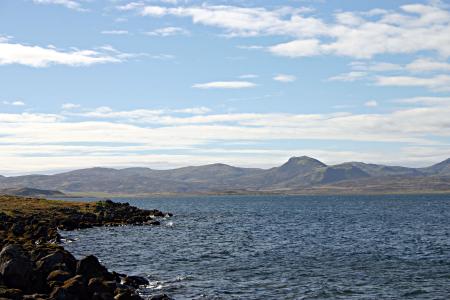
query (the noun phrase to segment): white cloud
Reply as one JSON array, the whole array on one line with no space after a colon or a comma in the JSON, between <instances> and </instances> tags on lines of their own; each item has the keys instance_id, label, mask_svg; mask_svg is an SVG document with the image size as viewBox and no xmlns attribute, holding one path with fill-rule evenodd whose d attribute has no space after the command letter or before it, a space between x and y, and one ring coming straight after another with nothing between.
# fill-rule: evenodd
<instances>
[{"instance_id":1,"label":"white cloud","mask_svg":"<svg viewBox=\"0 0 450 300\"><path fill-rule=\"evenodd\" d=\"M72 0L33 0L34 3L39 4L49 4L60 5L65 7L71 9L79 11L86 11L86 9L82 8L81 4L79 2Z\"/></svg>"},{"instance_id":2,"label":"white cloud","mask_svg":"<svg viewBox=\"0 0 450 300\"><path fill-rule=\"evenodd\" d=\"M188 108L171 110L171 111L176 113L193 114L205 114L211 111L211 109L207 107L191 107L193 108Z\"/></svg>"},{"instance_id":3,"label":"white cloud","mask_svg":"<svg viewBox=\"0 0 450 300\"><path fill-rule=\"evenodd\" d=\"M192 86L193 88L204 89L234 89L251 88L256 87L256 84L248 81L215 81L213 82L201 83L195 84Z\"/></svg>"},{"instance_id":4,"label":"white cloud","mask_svg":"<svg viewBox=\"0 0 450 300\"><path fill-rule=\"evenodd\" d=\"M358 80L364 79L368 74L367 72L355 71L351 71L351 72L340 74L329 78L328 80L333 81L337 81L352 82Z\"/></svg>"},{"instance_id":5,"label":"white cloud","mask_svg":"<svg viewBox=\"0 0 450 300\"><path fill-rule=\"evenodd\" d=\"M280 140L296 142L304 140L321 140L330 145L329 149L325 146L320 149L295 148L301 153L336 162L359 159L363 161L420 164L430 161L435 163L449 153L450 147L435 140L450 137L450 124L447 119L450 114L450 101L445 97L418 97L404 100L404 104L426 104L426 107L409 107L385 113L356 114L346 113L315 114L245 113L211 114L208 108L200 107L172 109L141 109L126 111L116 111L109 107L102 107L92 110L82 110L78 112L66 112L62 115L35 113L10 114L0 113L0 131L9 133L0 137L0 156L4 158L0 163L0 172L27 172L39 170L88 167L96 165L126 166L131 165L185 166L186 162L202 164L220 161L237 165L256 166L266 166L264 162L278 164L297 152L284 149L265 149L257 144ZM348 151L343 147L339 152L332 149L339 141L370 142L375 140L380 143L389 143L398 150L387 155L378 151ZM184 154L159 154L151 151L176 150ZM215 149L204 145L228 144L227 149ZM254 144L253 148L243 147L241 143Z\"/></svg>"},{"instance_id":6,"label":"white cloud","mask_svg":"<svg viewBox=\"0 0 450 300\"><path fill-rule=\"evenodd\" d=\"M4 43L8 42L11 38L12 40L12 36L4 35L0 34L0 43Z\"/></svg>"},{"instance_id":7,"label":"white cloud","mask_svg":"<svg viewBox=\"0 0 450 300\"><path fill-rule=\"evenodd\" d=\"M394 100L395 103L412 104L417 104L429 106L439 106L441 105L446 106L450 106L450 97L440 97L420 96L422 97L418 97L406 98Z\"/></svg>"},{"instance_id":8,"label":"white cloud","mask_svg":"<svg viewBox=\"0 0 450 300\"><path fill-rule=\"evenodd\" d=\"M275 76L274 75L273 80L277 81L282 82L288 83L286 82L292 82L296 81L297 77L293 75L283 74L279 74Z\"/></svg>"},{"instance_id":9,"label":"white cloud","mask_svg":"<svg viewBox=\"0 0 450 300\"><path fill-rule=\"evenodd\" d=\"M75 109L81 107L81 105L72 103L64 103L61 107L62 109L67 110Z\"/></svg>"},{"instance_id":10,"label":"white cloud","mask_svg":"<svg viewBox=\"0 0 450 300\"><path fill-rule=\"evenodd\" d=\"M0 126L3 122L4 124L13 123L21 124L40 123L54 123L60 121L64 119L64 117L58 115L52 114L46 114L26 113L16 114L0 113ZM2 132L8 132L7 130Z\"/></svg>"},{"instance_id":11,"label":"white cloud","mask_svg":"<svg viewBox=\"0 0 450 300\"><path fill-rule=\"evenodd\" d=\"M397 71L402 70L405 68L404 67L398 64L389 63L385 62L374 62L360 61L356 61L349 64L352 70L370 72L368 71L377 72L382 72Z\"/></svg>"},{"instance_id":12,"label":"white cloud","mask_svg":"<svg viewBox=\"0 0 450 300\"><path fill-rule=\"evenodd\" d=\"M20 64L35 67L46 67L50 65L57 64L72 66L86 66L94 64L120 62L120 59L111 55L92 50L85 50L65 51L57 50L52 47L31 46L15 43L4 43L0 43L0 65L16 64Z\"/></svg>"},{"instance_id":13,"label":"white cloud","mask_svg":"<svg viewBox=\"0 0 450 300\"><path fill-rule=\"evenodd\" d=\"M105 30L100 32L103 34L110 35L127 35L130 33L126 30Z\"/></svg>"},{"instance_id":14,"label":"white cloud","mask_svg":"<svg viewBox=\"0 0 450 300\"><path fill-rule=\"evenodd\" d=\"M5 105L18 106L23 106L27 105L22 101L20 100L16 100L14 101L5 101L1 102Z\"/></svg>"},{"instance_id":15,"label":"white cloud","mask_svg":"<svg viewBox=\"0 0 450 300\"><path fill-rule=\"evenodd\" d=\"M150 58L158 60L172 60L176 58L174 55L170 54L160 53L162 54L158 54L148 55Z\"/></svg>"},{"instance_id":16,"label":"white cloud","mask_svg":"<svg viewBox=\"0 0 450 300\"><path fill-rule=\"evenodd\" d=\"M375 81L376 85L383 86L411 87L422 87L430 89L434 91L439 91L443 92L446 91L450 91L450 75L437 75L435 76L426 78L422 77L404 76L380 76L376 77Z\"/></svg>"},{"instance_id":17,"label":"white cloud","mask_svg":"<svg viewBox=\"0 0 450 300\"><path fill-rule=\"evenodd\" d=\"M298 57L327 54L367 59L379 54L402 54L415 53L423 51L433 51L445 57L450 56L450 13L444 8L434 4L424 5L420 4L404 5L393 11L374 10L362 12L349 12L343 11L336 14L334 21L326 21L317 17L307 15L312 10L303 8L284 7L270 10L262 7L245 7L204 4L200 6L181 6L175 7L155 6L134 6L142 16L162 17L167 15L191 18L193 23L222 28L227 36L238 36L242 37L271 35L292 37L293 41L269 46L268 50L277 55L292 57Z\"/></svg>"},{"instance_id":18,"label":"white cloud","mask_svg":"<svg viewBox=\"0 0 450 300\"><path fill-rule=\"evenodd\" d=\"M414 61L406 65L406 69L409 71L414 72L422 72L441 71L449 71L450 73L450 63L448 63L443 61L439 61L428 58L423 58L415 60Z\"/></svg>"},{"instance_id":19,"label":"white cloud","mask_svg":"<svg viewBox=\"0 0 450 300\"><path fill-rule=\"evenodd\" d=\"M367 107L376 107L378 106L378 102L375 100L370 100L366 102L363 104Z\"/></svg>"},{"instance_id":20,"label":"white cloud","mask_svg":"<svg viewBox=\"0 0 450 300\"><path fill-rule=\"evenodd\" d=\"M121 5L116 7L118 10L125 11L133 10L139 8L143 7L144 5L144 3L142 2L131 2L124 5Z\"/></svg>"},{"instance_id":21,"label":"white cloud","mask_svg":"<svg viewBox=\"0 0 450 300\"><path fill-rule=\"evenodd\" d=\"M179 27L165 27L163 28L159 28L152 31L147 32L144 34L151 36L156 36L165 37L179 35L188 35L191 33L187 30Z\"/></svg>"},{"instance_id":22,"label":"white cloud","mask_svg":"<svg viewBox=\"0 0 450 300\"><path fill-rule=\"evenodd\" d=\"M241 75L237 78L244 79L254 79L259 77L258 75L254 74L245 74Z\"/></svg>"},{"instance_id":23,"label":"white cloud","mask_svg":"<svg viewBox=\"0 0 450 300\"><path fill-rule=\"evenodd\" d=\"M265 48L265 47L258 45L238 45L237 47L238 49L253 50L260 50Z\"/></svg>"},{"instance_id":24,"label":"white cloud","mask_svg":"<svg viewBox=\"0 0 450 300\"><path fill-rule=\"evenodd\" d=\"M271 53L282 56L286 56L295 58L296 57L301 57L312 56L321 54L322 50L321 51L320 41L317 39L306 39L304 40L297 40L285 43L275 45L268 48Z\"/></svg>"},{"instance_id":25,"label":"white cloud","mask_svg":"<svg viewBox=\"0 0 450 300\"><path fill-rule=\"evenodd\" d=\"M142 8L141 14L145 16L163 16L167 14L169 8L157 6L146 6Z\"/></svg>"}]
</instances>

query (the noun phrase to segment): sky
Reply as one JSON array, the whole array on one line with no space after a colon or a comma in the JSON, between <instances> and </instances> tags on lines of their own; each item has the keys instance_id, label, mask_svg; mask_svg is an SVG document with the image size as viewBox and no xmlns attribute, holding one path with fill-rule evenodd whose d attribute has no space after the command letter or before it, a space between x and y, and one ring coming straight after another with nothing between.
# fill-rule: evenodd
<instances>
[{"instance_id":1,"label":"sky","mask_svg":"<svg viewBox=\"0 0 450 300\"><path fill-rule=\"evenodd\" d=\"M426 1L294 0L276 1L212 0L208 1L186 0L0 0L0 175L14 175L36 173L50 174L75 169L98 166L120 168L135 166L163 169L220 162L237 166L267 168L279 165L292 156L308 155L329 164L356 161L417 167L428 166L450 157L450 1Z\"/></svg>"}]
</instances>

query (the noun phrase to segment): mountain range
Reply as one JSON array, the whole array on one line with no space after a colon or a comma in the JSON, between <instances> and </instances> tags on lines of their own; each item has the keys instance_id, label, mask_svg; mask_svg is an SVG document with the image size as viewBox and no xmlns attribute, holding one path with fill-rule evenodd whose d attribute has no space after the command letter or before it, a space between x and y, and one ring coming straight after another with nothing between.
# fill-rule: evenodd
<instances>
[{"instance_id":1,"label":"mountain range","mask_svg":"<svg viewBox=\"0 0 450 300\"><path fill-rule=\"evenodd\" d=\"M32 175L8 177L0 175L0 189L8 189L27 188L47 190L58 190L67 193L89 194L96 193L114 195L179 194L272 193L301 194L384 193L450 192L450 158L444 161L426 168L413 168L352 162L335 165L327 165L313 158L303 156L291 158L281 166L268 169L234 167L226 164L214 164L199 166L193 166L167 170L158 170L138 167L121 169L103 168L98 167L78 170L52 175Z\"/></svg>"}]
</instances>

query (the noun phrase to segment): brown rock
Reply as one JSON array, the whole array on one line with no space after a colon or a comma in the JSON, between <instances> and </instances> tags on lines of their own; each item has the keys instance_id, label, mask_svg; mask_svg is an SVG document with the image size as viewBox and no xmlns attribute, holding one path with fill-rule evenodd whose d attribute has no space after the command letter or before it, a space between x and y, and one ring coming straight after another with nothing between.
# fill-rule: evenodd
<instances>
[{"instance_id":1,"label":"brown rock","mask_svg":"<svg viewBox=\"0 0 450 300\"><path fill-rule=\"evenodd\" d=\"M88 290L91 295L96 294L94 293L101 294L106 293L113 294L116 288L116 282L112 281L106 281L102 278L91 278L89 281L88 286Z\"/></svg>"},{"instance_id":2,"label":"brown rock","mask_svg":"<svg viewBox=\"0 0 450 300\"><path fill-rule=\"evenodd\" d=\"M61 270L56 270L54 271L53 271L48 275L47 280L49 282L53 281L60 282L64 282L73 276L69 273L69 272Z\"/></svg>"}]
</instances>

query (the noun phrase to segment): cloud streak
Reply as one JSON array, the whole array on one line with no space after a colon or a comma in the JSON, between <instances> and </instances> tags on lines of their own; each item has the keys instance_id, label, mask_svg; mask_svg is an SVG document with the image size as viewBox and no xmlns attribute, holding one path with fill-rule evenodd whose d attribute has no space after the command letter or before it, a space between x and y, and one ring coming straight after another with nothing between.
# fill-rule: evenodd
<instances>
[{"instance_id":1,"label":"cloud streak","mask_svg":"<svg viewBox=\"0 0 450 300\"><path fill-rule=\"evenodd\" d=\"M34 67L47 67L51 65L83 66L87 66L95 64L114 63L121 62L121 59L110 54L91 50L64 51L55 49L50 47L32 46L16 43L0 42L0 65L19 64Z\"/></svg>"},{"instance_id":2,"label":"cloud streak","mask_svg":"<svg viewBox=\"0 0 450 300\"><path fill-rule=\"evenodd\" d=\"M64 111L60 114L30 113L0 113L0 132L8 133L0 136L0 155L9 158L0 164L0 172L12 172L18 164L30 169L22 171L42 170L44 165L53 170L76 168L97 165L123 166L136 165L158 165L162 167L186 165L186 161L199 164L221 161L239 165L266 166L269 161L276 165L291 155L306 154L339 161L360 159L375 162L394 162L405 161L406 154L412 157L409 163L414 164L439 160L450 150L449 145L438 143L437 139L450 137L450 124L447 119L450 112L450 101L445 97L415 97L417 98L395 100L405 105L424 105L403 108L383 114L377 113L358 114L344 113L313 114L265 113L234 113L222 114L212 113L209 108L199 107L172 109L141 109L117 111L109 107L101 107L89 110L78 107L68 106L78 109L73 111ZM384 155L377 151L362 153L343 147L338 151L332 148L336 143L350 141L357 143L371 143L375 141L396 147L396 156ZM312 148L296 148L296 151L278 147L265 150L259 143L265 144L271 141L287 141L294 143L309 140L322 140L326 145L321 150ZM212 146L217 144L227 146L221 150ZM368 103L369 108L376 102ZM415 152L410 149L422 149ZM159 153L164 150L164 155Z\"/></svg>"},{"instance_id":3,"label":"cloud streak","mask_svg":"<svg viewBox=\"0 0 450 300\"><path fill-rule=\"evenodd\" d=\"M214 82L200 83L199 83L192 85L193 88L200 89L239 89L252 88L257 86L256 84L248 81L212 81Z\"/></svg>"}]
</instances>

